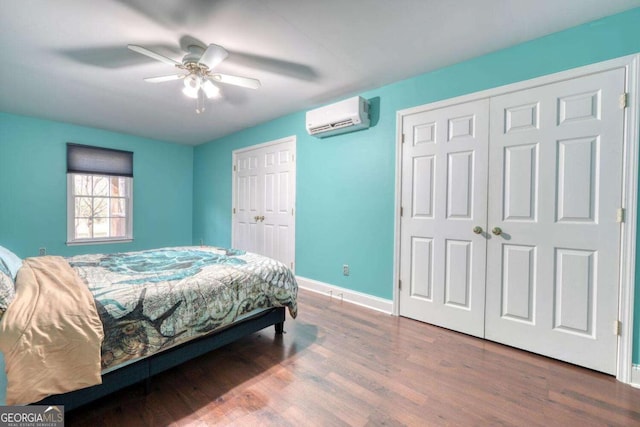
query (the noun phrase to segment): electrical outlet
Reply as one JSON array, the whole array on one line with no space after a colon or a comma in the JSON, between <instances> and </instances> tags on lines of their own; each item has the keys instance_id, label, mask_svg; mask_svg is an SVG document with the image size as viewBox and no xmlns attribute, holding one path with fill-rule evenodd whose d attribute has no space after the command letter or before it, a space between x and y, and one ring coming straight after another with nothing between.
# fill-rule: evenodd
<instances>
[{"instance_id":1,"label":"electrical outlet","mask_svg":"<svg viewBox=\"0 0 640 427\"><path fill-rule=\"evenodd\" d=\"M349 276L350 272L349 265L345 264L344 266L343 264L343 275L345 276Z\"/></svg>"},{"instance_id":2,"label":"electrical outlet","mask_svg":"<svg viewBox=\"0 0 640 427\"><path fill-rule=\"evenodd\" d=\"M46 254L46 249L45 247L41 247L40 249L39 247L39 256L45 256Z\"/></svg>"}]
</instances>

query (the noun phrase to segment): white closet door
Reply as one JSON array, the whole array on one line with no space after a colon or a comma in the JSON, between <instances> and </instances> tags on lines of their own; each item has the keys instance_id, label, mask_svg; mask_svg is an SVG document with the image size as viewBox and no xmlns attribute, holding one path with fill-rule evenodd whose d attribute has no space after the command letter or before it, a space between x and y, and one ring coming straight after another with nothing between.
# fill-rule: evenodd
<instances>
[{"instance_id":1,"label":"white closet door","mask_svg":"<svg viewBox=\"0 0 640 427\"><path fill-rule=\"evenodd\" d=\"M294 217L295 179L295 169L293 148L289 142L280 144L271 145L261 149L264 162L264 173L261 197L262 207L260 225L259 229L262 234L263 249L262 254L281 261L289 267L293 268L294 251L293 244L295 240L293 236L295 225Z\"/></svg>"},{"instance_id":2,"label":"white closet door","mask_svg":"<svg viewBox=\"0 0 640 427\"><path fill-rule=\"evenodd\" d=\"M261 167L263 161L262 154L259 150L255 150L240 153L235 157L234 166L234 196L235 202L233 220L233 247L261 254L263 245L261 239L261 233L258 232L259 214L262 208L262 201L260 194L264 172Z\"/></svg>"},{"instance_id":3,"label":"white closet door","mask_svg":"<svg viewBox=\"0 0 640 427\"><path fill-rule=\"evenodd\" d=\"M295 161L295 137L291 137L250 148L234 151L233 198L232 247L264 255L278 260L293 269L295 254L295 178L296 174Z\"/></svg>"},{"instance_id":4,"label":"white closet door","mask_svg":"<svg viewBox=\"0 0 640 427\"><path fill-rule=\"evenodd\" d=\"M489 228L499 227L502 234L489 234L486 297L486 338L611 374L615 374L617 341L614 329L618 308L620 226L617 222L617 210L621 205L621 184L623 128L623 111L619 105L619 97L624 91L624 69L610 71L491 98L489 202Z\"/></svg>"},{"instance_id":5,"label":"white closet door","mask_svg":"<svg viewBox=\"0 0 640 427\"><path fill-rule=\"evenodd\" d=\"M405 142L402 147L402 200L403 214L401 218L401 266L400 315L478 336L484 336L484 313L486 240L483 232L474 233L474 227L486 228L487 200L488 128L488 100L480 100L416 114L405 118L402 125Z\"/></svg>"}]
</instances>

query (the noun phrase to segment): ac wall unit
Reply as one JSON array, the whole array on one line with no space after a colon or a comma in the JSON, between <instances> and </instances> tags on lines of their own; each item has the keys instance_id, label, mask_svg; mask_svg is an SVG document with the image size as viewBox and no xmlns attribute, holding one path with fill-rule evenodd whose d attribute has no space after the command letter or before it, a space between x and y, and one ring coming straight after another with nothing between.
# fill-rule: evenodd
<instances>
[{"instance_id":1,"label":"ac wall unit","mask_svg":"<svg viewBox=\"0 0 640 427\"><path fill-rule=\"evenodd\" d=\"M308 134L321 138L367 128L370 126L369 111L369 104L364 98L358 96L306 112L306 126Z\"/></svg>"}]
</instances>

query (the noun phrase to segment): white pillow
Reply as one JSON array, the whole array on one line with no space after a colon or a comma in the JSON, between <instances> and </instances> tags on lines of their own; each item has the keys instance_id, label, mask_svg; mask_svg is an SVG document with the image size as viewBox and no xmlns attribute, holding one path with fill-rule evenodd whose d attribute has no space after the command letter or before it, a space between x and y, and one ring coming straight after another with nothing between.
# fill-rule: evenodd
<instances>
[{"instance_id":1,"label":"white pillow","mask_svg":"<svg viewBox=\"0 0 640 427\"><path fill-rule=\"evenodd\" d=\"M9 250L1 246L0 247L0 261L4 262L5 265L9 270L12 279L15 280L15 278L19 269L22 265L22 260L15 254Z\"/></svg>"}]
</instances>

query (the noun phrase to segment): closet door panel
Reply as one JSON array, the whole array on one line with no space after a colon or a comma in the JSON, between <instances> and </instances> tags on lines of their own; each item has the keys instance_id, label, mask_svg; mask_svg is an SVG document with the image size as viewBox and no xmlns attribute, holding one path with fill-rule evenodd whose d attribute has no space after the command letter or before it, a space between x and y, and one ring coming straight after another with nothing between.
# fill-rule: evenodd
<instances>
[{"instance_id":1,"label":"closet door panel","mask_svg":"<svg viewBox=\"0 0 640 427\"><path fill-rule=\"evenodd\" d=\"M489 229L498 231L489 235L488 246L486 298L486 325L485 336L489 339L612 374L616 368L617 336L612 332L618 309L620 225L617 221L617 210L621 205L621 174L623 139L623 110L619 106L619 95L624 92L625 77L623 68L493 97L490 104Z\"/></svg>"},{"instance_id":2,"label":"closet door panel","mask_svg":"<svg viewBox=\"0 0 640 427\"><path fill-rule=\"evenodd\" d=\"M484 291L486 256L486 241L483 233L474 234L474 227L486 227L488 140L488 100L481 100L416 114L406 118L402 125L405 138L402 155L402 197L403 215L401 219L401 279L404 284L400 292L400 315L478 336L484 335Z\"/></svg>"},{"instance_id":3,"label":"closet door panel","mask_svg":"<svg viewBox=\"0 0 640 427\"><path fill-rule=\"evenodd\" d=\"M262 144L253 148L234 151L233 196L232 247L264 255L282 262L289 268L294 269L295 249L295 178L296 174L295 151L295 138L287 138L270 143Z\"/></svg>"}]
</instances>

